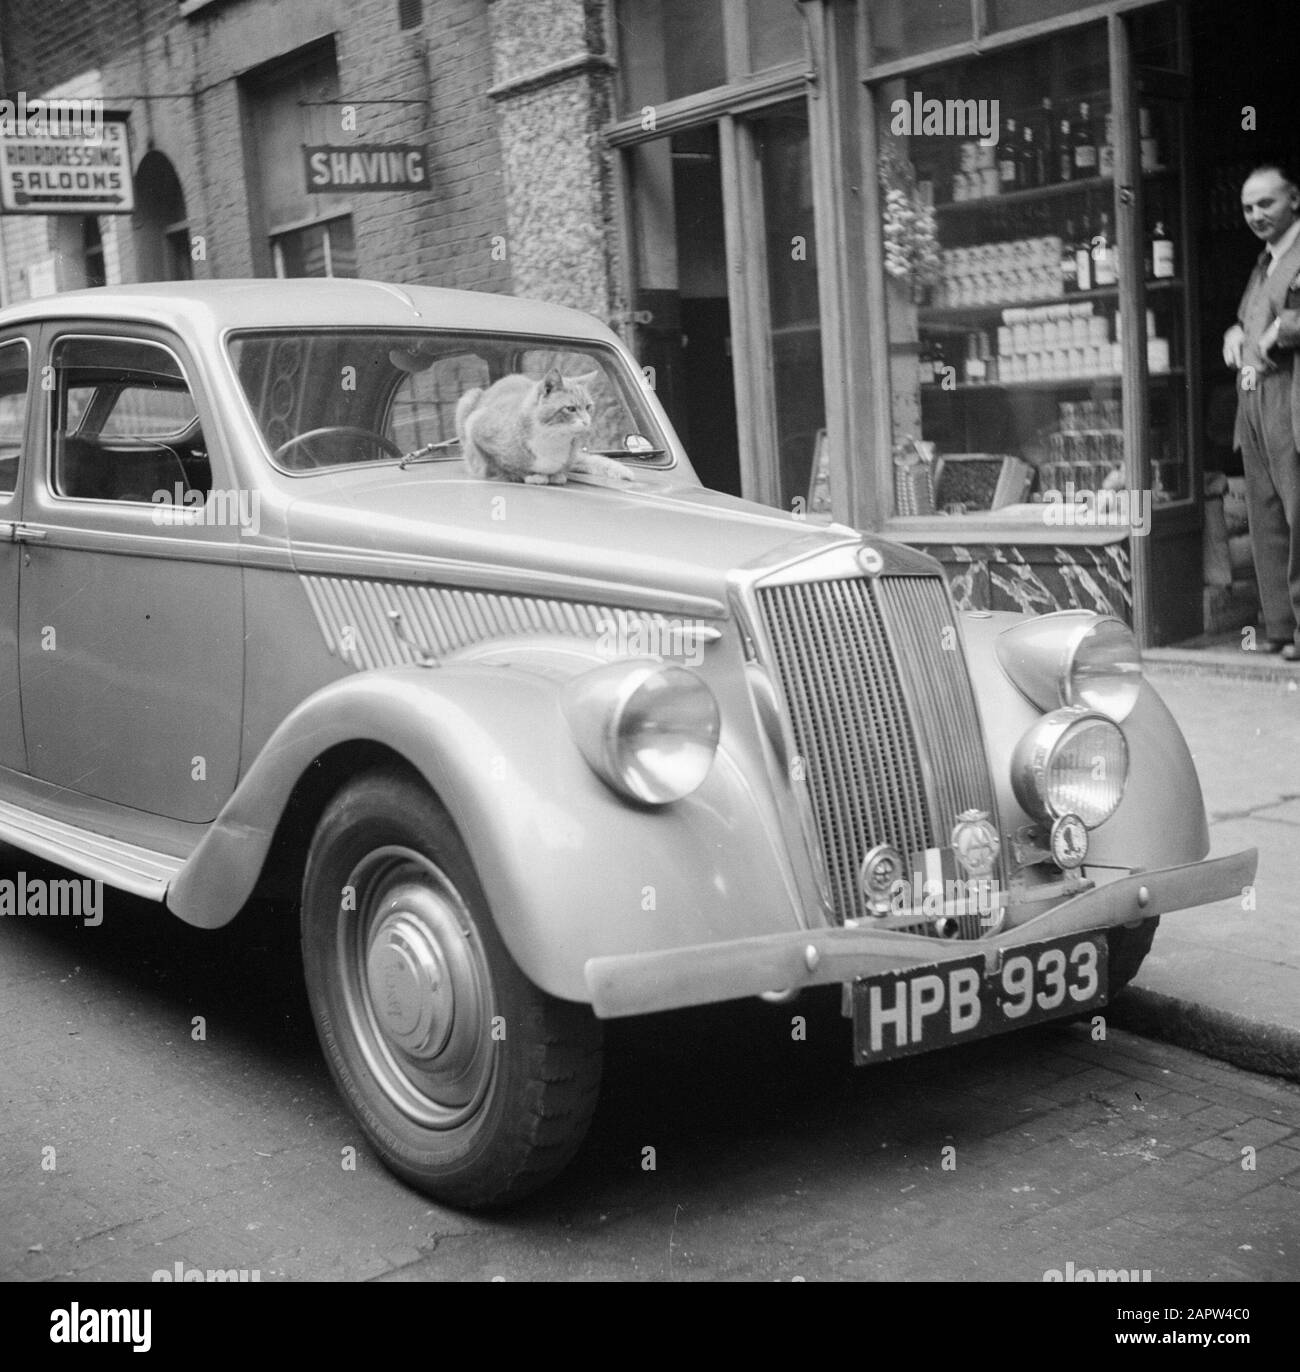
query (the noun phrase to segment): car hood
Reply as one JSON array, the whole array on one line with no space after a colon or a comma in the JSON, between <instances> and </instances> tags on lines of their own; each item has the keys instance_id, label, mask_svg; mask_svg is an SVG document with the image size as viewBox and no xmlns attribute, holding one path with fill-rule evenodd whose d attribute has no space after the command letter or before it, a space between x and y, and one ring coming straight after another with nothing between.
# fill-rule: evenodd
<instances>
[{"instance_id":1,"label":"car hood","mask_svg":"<svg viewBox=\"0 0 1300 1372\"><path fill-rule=\"evenodd\" d=\"M531 583L553 582L556 593L570 595L604 586L654 594L680 607L697 598L724 601L727 574L735 568L796 559L861 536L847 525L818 525L695 485L667 486L643 478L628 489L574 478L562 486L537 486L440 477L391 470L364 480L317 478L326 488L291 502L288 534L299 570L455 581L457 568L527 574ZM898 547L891 558L933 569L927 558Z\"/></svg>"}]
</instances>

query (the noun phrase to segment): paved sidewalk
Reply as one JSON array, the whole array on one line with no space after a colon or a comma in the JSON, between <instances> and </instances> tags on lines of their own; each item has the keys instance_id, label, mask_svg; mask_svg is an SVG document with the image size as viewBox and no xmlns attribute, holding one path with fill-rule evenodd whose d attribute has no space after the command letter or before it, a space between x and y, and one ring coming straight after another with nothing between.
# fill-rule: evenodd
<instances>
[{"instance_id":1,"label":"paved sidewalk","mask_svg":"<svg viewBox=\"0 0 1300 1372\"><path fill-rule=\"evenodd\" d=\"M1196 656L1169 650L1147 654L1148 677L1180 723L1196 761L1205 798L1213 855L1255 846L1260 854L1253 912L1242 909L1242 901L1227 901L1164 917L1151 952L1129 991L1118 1000L1113 1016L1120 1024L1214 1055L1244 1067L1300 1080L1300 670L1274 660L1249 660L1245 671L1237 671L1230 655L1198 665Z\"/></svg>"}]
</instances>

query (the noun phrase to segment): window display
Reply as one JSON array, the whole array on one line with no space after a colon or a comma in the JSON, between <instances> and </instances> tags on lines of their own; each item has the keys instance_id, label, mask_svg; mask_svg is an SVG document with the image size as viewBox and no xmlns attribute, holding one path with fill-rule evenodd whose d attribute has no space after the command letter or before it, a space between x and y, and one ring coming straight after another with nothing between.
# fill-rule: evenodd
<instances>
[{"instance_id":1,"label":"window display","mask_svg":"<svg viewBox=\"0 0 1300 1372\"><path fill-rule=\"evenodd\" d=\"M1145 315L1131 331L1120 302L1126 264L1117 233L1116 138L1105 28L1099 24L1004 55L935 67L876 85L895 476L894 516L972 516L1053 525L1050 504L1073 500L1079 523L1105 526L1131 507L1167 504L1190 497L1191 458L1187 432L1187 337L1180 216L1178 106L1141 95L1138 112L1144 227L1140 266L1145 284ZM1139 465L1126 450L1121 401L1126 349L1142 348L1147 378L1149 489L1129 491ZM955 485L940 475L976 458L1003 479Z\"/></svg>"}]
</instances>

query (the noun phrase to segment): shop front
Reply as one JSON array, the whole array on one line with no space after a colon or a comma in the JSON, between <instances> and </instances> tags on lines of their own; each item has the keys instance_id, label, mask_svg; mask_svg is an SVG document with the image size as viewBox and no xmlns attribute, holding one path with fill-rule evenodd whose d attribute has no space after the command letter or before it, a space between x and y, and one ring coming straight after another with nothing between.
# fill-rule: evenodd
<instances>
[{"instance_id":1,"label":"shop front","mask_svg":"<svg viewBox=\"0 0 1300 1372\"><path fill-rule=\"evenodd\" d=\"M876 152L879 232L870 244L881 263L884 290L874 340L879 446L893 467L893 506L886 525L896 536L927 548L948 567L960 604L1039 611L1078 605L1124 617L1149 644L1200 632L1201 512L1192 308L1196 266L1185 216L1187 85L1178 7L1089 7L1080 23L1074 6L988 6L980 54L945 60L917 23L927 4L865 6L869 144ZM995 27L1033 12L1039 22L1019 31Z\"/></svg>"},{"instance_id":2,"label":"shop front","mask_svg":"<svg viewBox=\"0 0 1300 1372\"><path fill-rule=\"evenodd\" d=\"M1040 612L1078 606L1124 617L1148 647L1255 620L1249 561L1214 556L1222 514L1205 499L1234 475L1230 430L1232 387L1218 344L1258 250L1236 210L1241 178L1259 161L1288 154L1273 133L1289 127L1266 75L1268 8L1251 0L1115 0L1087 5L1054 0L830 0L823 4L659 3L618 5L621 116L607 132L620 157L626 205L626 292L636 345L708 482L789 509L796 518L835 517L927 550L946 565L959 605Z\"/></svg>"}]
</instances>

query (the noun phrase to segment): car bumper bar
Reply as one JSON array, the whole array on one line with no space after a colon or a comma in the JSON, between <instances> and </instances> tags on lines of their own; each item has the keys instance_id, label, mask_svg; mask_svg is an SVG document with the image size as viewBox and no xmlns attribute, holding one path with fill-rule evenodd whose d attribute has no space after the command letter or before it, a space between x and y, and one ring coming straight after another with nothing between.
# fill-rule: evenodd
<instances>
[{"instance_id":1,"label":"car bumper bar","mask_svg":"<svg viewBox=\"0 0 1300 1372\"><path fill-rule=\"evenodd\" d=\"M591 958L584 969L594 1011L600 1018L615 1018L770 993L792 992L816 985L850 982L861 977L968 959L976 952L985 953L989 972L995 972L1005 951L1061 936L1118 926L1241 895L1256 877L1257 849L1183 866L1135 873L1063 901L1017 926L977 940L949 940L869 926L808 929L654 952Z\"/></svg>"}]
</instances>

